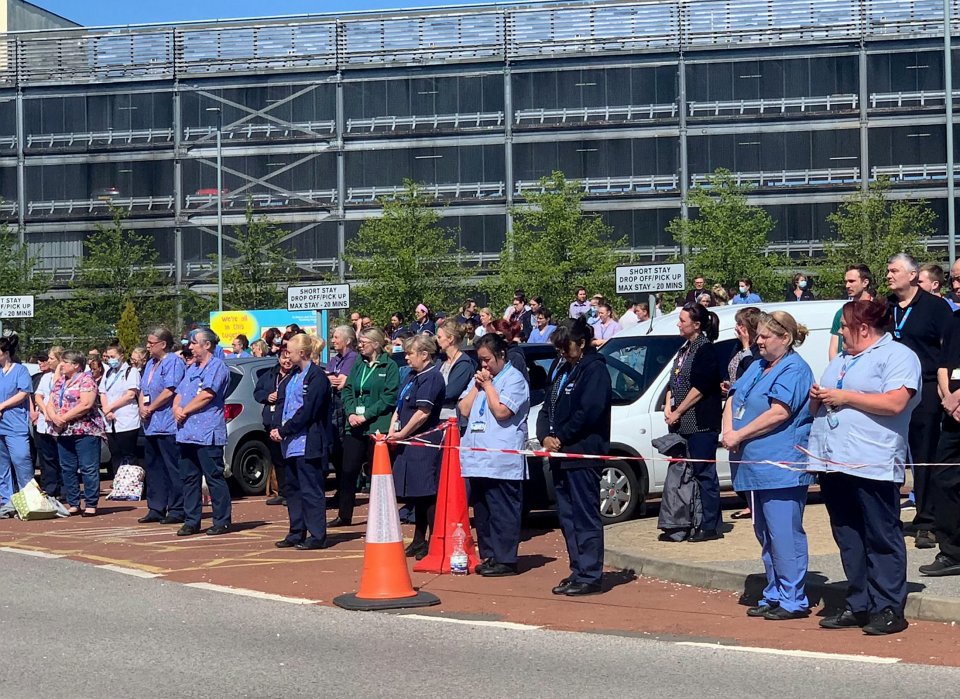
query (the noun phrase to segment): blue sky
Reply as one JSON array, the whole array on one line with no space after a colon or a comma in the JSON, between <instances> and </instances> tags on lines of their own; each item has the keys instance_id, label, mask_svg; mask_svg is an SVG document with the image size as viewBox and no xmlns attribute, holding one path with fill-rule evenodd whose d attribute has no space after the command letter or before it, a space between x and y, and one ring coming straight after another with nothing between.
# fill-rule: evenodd
<instances>
[{"instance_id":1,"label":"blue sky","mask_svg":"<svg viewBox=\"0 0 960 699\"><path fill-rule=\"evenodd\" d=\"M31 2L86 26L95 26L214 19L239 18L294 14L376 9L394 9L400 7L417 7L468 4L462 0L266 0L167 0L31 0Z\"/></svg>"}]
</instances>

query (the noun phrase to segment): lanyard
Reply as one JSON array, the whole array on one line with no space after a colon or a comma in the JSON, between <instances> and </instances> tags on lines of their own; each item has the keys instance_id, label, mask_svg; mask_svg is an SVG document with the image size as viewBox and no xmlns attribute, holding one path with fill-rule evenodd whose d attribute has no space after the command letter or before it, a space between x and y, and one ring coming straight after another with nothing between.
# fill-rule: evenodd
<instances>
[{"instance_id":1,"label":"lanyard","mask_svg":"<svg viewBox=\"0 0 960 699\"><path fill-rule=\"evenodd\" d=\"M412 376L409 380L404 386L401 390L397 402L397 408L398 410L405 396L409 392L413 385L416 379L416 376Z\"/></svg>"},{"instance_id":2,"label":"lanyard","mask_svg":"<svg viewBox=\"0 0 960 699\"><path fill-rule=\"evenodd\" d=\"M675 377L680 375L683 366L688 356L692 349L692 344L691 346L688 342L686 350L678 354L674 370Z\"/></svg>"},{"instance_id":3,"label":"lanyard","mask_svg":"<svg viewBox=\"0 0 960 699\"><path fill-rule=\"evenodd\" d=\"M758 365L760 370L754 378L749 387L743 392L737 390L737 395L740 396L739 406L744 406L750 395L758 383L763 378L767 371L771 369L779 363L779 361L788 355L784 354L783 356L765 366L763 364L766 360L761 359Z\"/></svg>"},{"instance_id":4,"label":"lanyard","mask_svg":"<svg viewBox=\"0 0 960 699\"><path fill-rule=\"evenodd\" d=\"M909 316L913 309L913 306L908 307L899 322L896 321L898 308L900 307L895 305L894 310L894 317L895 327L893 333L896 339L901 339L901 332Z\"/></svg>"},{"instance_id":5,"label":"lanyard","mask_svg":"<svg viewBox=\"0 0 960 699\"><path fill-rule=\"evenodd\" d=\"M154 359L152 359L153 364L150 372L147 378L146 385L145 387L148 388L152 382L155 374L157 370L162 362L162 359L160 363Z\"/></svg>"},{"instance_id":6,"label":"lanyard","mask_svg":"<svg viewBox=\"0 0 960 699\"><path fill-rule=\"evenodd\" d=\"M565 366L568 366L566 362L560 362L554 370L553 375L551 378L551 384L557 382L559 375L559 385L557 389L557 395L561 391L567 382L568 382L573 370L567 371L560 373Z\"/></svg>"},{"instance_id":7,"label":"lanyard","mask_svg":"<svg viewBox=\"0 0 960 699\"><path fill-rule=\"evenodd\" d=\"M110 371L115 371L112 381L105 381L104 393L108 395L110 391L116 383L123 367L122 366Z\"/></svg>"},{"instance_id":8,"label":"lanyard","mask_svg":"<svg viewBox=\"0 0 960 699\"><path fill-rule=\"evenodd\" d=\"M847 373L863 356L863 353L855 357L848 363L845 362L840 371L836 385L836 389L842 389L844 380Z\"/></svg>"},{"instance_id":9,"label":"lanyard","mask_svg":"<svg viewBox=\"0 0 960 699\"><path fill-rule=\"evenodd\" d=\"M361 371L361 375L358 384L358 394L362 395L364 387L369 378L376 370L376 365L366 365Z\"/></svg>"},{"instance_id":10,"label":"lanyard","mask_svg":"<svg viewBox=\"0 0 960 699\"><path fill-rule=\"evenodd\" d=\"M512 364L507 363L503 371L493 379L492 384L495 389L498 389L503 382L503 377L507 375L513 368ZM487 402L487 397L485 391L481 400L479 411L479 416L483 417L485 413Z\"/></svg>"},{"instance_id":11,"label":"lanyard","mask_svg":"<svg viewBox=\"0 0 960 699\"><path fill-rule=\"evenodd\" d=\"M59 392L59 408L62 410L64 406L64 400L65 394L68 388L71 388L79 383L79 378L72 384L65 378L63 383Z\"/></svg>"}]
</instances>

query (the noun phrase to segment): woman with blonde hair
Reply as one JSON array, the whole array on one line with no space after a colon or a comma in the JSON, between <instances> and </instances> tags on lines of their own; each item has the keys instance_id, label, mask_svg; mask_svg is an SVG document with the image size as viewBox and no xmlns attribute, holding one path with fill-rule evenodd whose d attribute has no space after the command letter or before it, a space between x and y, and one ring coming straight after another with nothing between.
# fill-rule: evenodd
<instances>
[{"instance_id":1,"label":"woman with blonde hair","mask_svg":"<svg viewBox=\"0 0 960 699\"><path fill-rule=\"evenodd\" d=\"M475 328L474 337L477 340L484 335L491 332L495 332L494 323L495 317L492 311L489 307L483 307L478 313L480 324Z\"/></svg>"},{"instance_id":2,"label":"woman with blonde hair","mask_svg":"<svg viewBox=\"0 0 960 699\"><path fill-rule=\"evenodd\" d=\"M35 439L41 475L41 486L47 494L56 497L61 494L62 482L56 438L51 434L46 418L45 406L52 390L53 383L59 376L60 361L64 348L60 346L54 346L48 350L45 361L39 365L43 371L34 394L34 403L37 415L35 426Z\"/></svg>"},{"instance_id":3,"label":"woman with blonde hair","mask_svg":"<svg viewBox=\"0 0 960 699\"><path fill-rule=\"evenodd\" d=\"M278 548L295 548L299 550L316 550L326 547L326 504L324 488L330 442L330 412L331 386L326 374L313 363L313 356L319 353L322 343L318 337L297 333L286 344L293 366L293 373L286 387L279 426L270 431L271 439L281 445L286 471L285 494L290 525L288 534L275 544Z\"/></svg>"},{"instance_id":4,"label":"woman with blonde hair","mask_svg":"<svg viewBox=\"0 0 960 699\"><path fill-rule=\"evenodd\" d=\"M437 349L435 337L420 334L410 338L404 345L406 359L411 372L400 392L388 435L389 440L408 441L414 438L435 445L440 444L442 432L432 432L439 424L446 389L442 374L434 359ZM432 523L439 479L441 452L436 448L398 445L393 465L393 472L397 497L405 500L413 507L415 518L415 530L412 543L406 548L407 555L422 559L428 551L427 530Z\"/></svg>"}]
</instances>

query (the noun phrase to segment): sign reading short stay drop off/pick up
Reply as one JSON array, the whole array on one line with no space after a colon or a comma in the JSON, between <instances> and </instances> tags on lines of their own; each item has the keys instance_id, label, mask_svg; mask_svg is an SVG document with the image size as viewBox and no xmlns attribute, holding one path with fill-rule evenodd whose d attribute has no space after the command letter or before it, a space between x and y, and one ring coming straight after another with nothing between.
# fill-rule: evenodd
<instances>
[{"instance_id":1,"label":"sign reading short stay drop off/pick up","mask_svg":"<svg viewBox=\"0 0 960 699\"><path fill-rule=\"evenodd\" d=\"M616 290L617 294L642 293L651 293L673 291L683 291L685 287L685 266L682 262L675 264L660 264L621 266L616 267Z\"/></svg>"},{"instance_id":2,"label":"sign reading short stay drop off/pick up","mask_svg":"<svg viewBox=\"0 0 960 699\"><path fill-rule=\"evenodd\" d=\"M34 318L34 296L28 295L26 296L0 296L0 318L4 319L25 318Z\"/></svg>"},{"instance_id":3,"label":"sign reading short stay drop off/pick up","mask_svg":"<svg viewBox=\"0 0 960 699\"><path fill-rule=\"evenodd\" d=\"M288 311L327 310L350 308L350 288L348 284L336 284L305 287L288 287Z\"/></svg>"}]
</instances>

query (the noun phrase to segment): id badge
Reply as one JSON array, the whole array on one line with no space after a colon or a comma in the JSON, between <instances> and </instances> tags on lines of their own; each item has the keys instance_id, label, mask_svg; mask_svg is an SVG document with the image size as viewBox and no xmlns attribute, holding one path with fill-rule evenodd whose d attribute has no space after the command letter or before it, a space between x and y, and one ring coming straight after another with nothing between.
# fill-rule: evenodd
<instances>
[{"instance_id":1,"label":"id badge","mask_svg":"<svg viewBox=\"0 0 960 699\"><path fill-rule=\"evenodd\" d=\"M480 421L476 421L470 424L470 429L471 433L484 433L486 429L486 424Z\"/></svg>"},{"instance_id":2,"label":"id badge","mask_svg":"<svg viewBox=\"0 0 960 699\"><path fill-rule=\"evenodd\" d=\"M740 420L744 418L743 417L745 412L745 407L742 405L734 410L734 419Z\"/></svg>"},{"instance_id":3,"label":"id badge","mask_svg":"<svg viewBox=\"0 0 960 699\"><path fill-rule=\"evenodd\" d=\"M399 420L398 420L394 422L393 426L394 432L398 432L401 431L401 424Z\"/></svg>"},{"instance_id":4,"label":"id badge","mask_svg":"<svg viewBox=\"0 0 960 699\"><path fill-rule=\"evenodd\" d=\"M365 406L357 406L355 410L355 414L359 416L364 416L365 414Z\"/></svg>"},{"instance_id":5,"label":"id badge","mask_svg":"<svg viewBox=\"0 0 960 699\"><path fill-rule=\"evenodd\" d=\"M957 368L952 371L950 376L951 380L960 380L960 368Z\"/></svg>"},{"instance_id":6,"label":"id badge","mask_svg":"<svg viewBox=\"0 0 960 699\"><path fill-rule=\"evenodd\" d=\"M271 413L274 413L276 409L276 405L275 404L271 404L269 408Z\"/></svg>"},{"instance_id":7,"label":"id badge","mask_svg":"<svg viewBox=\"0 0 960 699\"><path fill-rule=\"evenodd\" d=\"M145 406L150 405L151 401L151 396L148 394L144 393L143 396L143 402Z\"/></svg>"}]
</instances>

